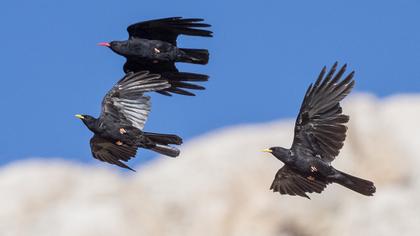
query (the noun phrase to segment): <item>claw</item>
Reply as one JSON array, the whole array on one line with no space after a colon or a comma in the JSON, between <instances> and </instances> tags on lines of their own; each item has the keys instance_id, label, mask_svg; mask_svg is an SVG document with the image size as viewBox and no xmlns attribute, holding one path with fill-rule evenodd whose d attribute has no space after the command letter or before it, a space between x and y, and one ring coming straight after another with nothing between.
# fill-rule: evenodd
<instances>
[{"instance_id":1,"label":"claw","mask_svg":"<svg viewBox=\"0 0 420 236\"><path fill-rule=\"evenodd\" d=\"M316 167L315 166L311 166L311 168L310 166L311 172L317 172L318 171Z\"/></svg>"}]
</instances>

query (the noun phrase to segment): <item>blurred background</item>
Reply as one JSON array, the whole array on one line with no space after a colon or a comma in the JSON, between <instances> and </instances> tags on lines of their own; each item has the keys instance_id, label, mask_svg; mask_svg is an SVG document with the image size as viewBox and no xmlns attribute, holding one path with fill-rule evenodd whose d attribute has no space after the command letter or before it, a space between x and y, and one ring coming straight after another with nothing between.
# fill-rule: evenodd
<instances>
[{"instance_id":1,"label":"blurred background","mask_svg":"<svg viewBox=\"0 0 420 236\"><path fill-rule=\"evenodd\" d=\"M1 115L0 183L1 193L0 235L358 235L415 235L420 229L420 206L414 198L420 194L419 174L420 128L416 125L420 118L420 73L418 69L420 54L419 1L356 1L348 2L326 1L161 1L81 1L61 2L50 0L30 1L6 1L0 10L0 20L2 53L0 57L2 86ZM145 129L152 132L175 133L183 137L186 143L181 147L182 155L176 159L165 158L143 149L129 164L137 169L136 173L126 172L93 159L90 153L89 140L92 134L74 115L78 113L99 115L101 99L121 76L124 59L95 43L127 38L126 27L134 22L170 16L201 17L213 26L214 38L181 37L179 44L184 47L208 48L212 56L208 66L177 64L181 70L211 75L205 91L199 91L195 97L153 95L153 108ZM367 198L335 185L329 186L322 195L311 195L312 201L270 193L268 189L281 162L258 152L263 148L274 146L291 146L294 120L307 87L314 80L324 65L329 67L336 61L349 64L347 69L356 71L356 88L344 103L344 111L351 116L348 139L343 150L334 164L337 168L375 181L378 191L375 197Z\"/></svg>"}]
</instances>

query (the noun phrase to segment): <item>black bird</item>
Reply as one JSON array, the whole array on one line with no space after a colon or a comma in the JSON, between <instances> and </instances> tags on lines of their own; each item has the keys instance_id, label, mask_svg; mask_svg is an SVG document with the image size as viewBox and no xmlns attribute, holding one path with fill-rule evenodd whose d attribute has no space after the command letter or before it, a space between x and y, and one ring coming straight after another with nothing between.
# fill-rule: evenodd
<instances>
[{"instance_id":1,"label":"black bird","mask_svg":"<svg viewBox=\"0 0 420 236\"><path fill-rule=\"evenodd\" d=\"M194 94L184 89L192 89L201 90L205 87L190 83L193 82L200 82L209 80L207 75L181 72L179 74L174 62L184 62L196 64L207 64L209 59L209 52L205 49L190 49L177 47L177 36L184 35L208 37L212 37L212 31L201 29L212 26L208 24L202 23L203 19L194 18L171 17L160 19L150 20L130 25L127 29L129 35L129 39L124 41L116 41L101 43L99 45L108 47L116 53L126 58L127 60L123 68L125 73L147 70L153 73L157 73L162 74L162 78L167 79L172 86L160 93L168 95L172 93L193 96Z\"/></svg>"},{"instance_id":2,"label":"black bird","mask_svg":"<svg viewBox=\"0 0 420 236\"><path fill-rule=\"evenodd\" d=\"M346 72L346 64L336 73L337 63L335 63L327 75L325 66L315 83L310 85L306 93L295 124L294 138L292 146L290 149L279 147L273 147L262 151L273 153L274 156L285 164L277 173L271 187L273 191L282 194L296 195L309 198L305 193L321 193L328 183L337 183L361 194L368 196L372 196L376 189L373 182L349 175L338 170L331 166L331 162L335 159L343 145L346 135L347 128L345 125L349 120L349 116L342 114L342 109L339 102L350 93L355 83L353 79L354 71L341 80L342 75Z\"/></svg>"},{"instance_id":3,"label":"black bird","mask_svg":"<svg viewBox=\"0 0 420 236\"><path fill-rule=\"evenodd\" d=\"M168 88L170 86L166 80L161 80L160 75L150 74L146 71L136 73L129 73L123 78L107 93L102 102L102 112L98 119L88 115L76 115L94 134L90 141L92 154L96 159L133 170L121 161L127 161L136 155L137 148L146 148L167 156L176 157L180 154L180 150L168 145L171 144L181 145L182 139L176 135L151 133L142 131L151 108L150 97L143 94L146 92L156 91Z\"/></svg>"}]
</instances>

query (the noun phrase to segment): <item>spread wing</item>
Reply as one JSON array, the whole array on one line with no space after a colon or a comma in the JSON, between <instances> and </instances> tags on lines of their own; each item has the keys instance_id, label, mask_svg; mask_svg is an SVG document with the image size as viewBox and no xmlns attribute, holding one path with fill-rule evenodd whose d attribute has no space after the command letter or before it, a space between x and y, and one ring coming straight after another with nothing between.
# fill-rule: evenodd
<instances>
[{"instance_id":1,"label":"spread wing","mask_svg":"<svg viewBox=\"0 0 420 236\"><path fill-rule=\"evenodd\" d=\"M107 93L102 102L102 111L99 118L102 123L108 120L117 121L123 123L127 123L141 130L143 130L146 121L151 108L150 97L143 94L146 92L163 90L170 86L167 81L161 79L160 75L150 74L146 71L143 71L135 73L129 73L123 78Z\"/></svg>"},{"instance_id":2,"label":"spread wing","mask_svg":"<svg viewBox=\"0 0 420 236\"><path fill-rule=\"evenodd\" d=\"M202 24L203 19L195 18L169 17L171 18L165 18L146 21L141 22L130 25L127 29L130 37L135 37L147 39L152 40L160 40L168 42L176 46L176 42L178 35L186 35L208 37L212 37L212 32L208 30L200 29L205 28L212 26L203 22Z\"/></svg>"},{"instance_id":3,"label":"spread wing","mask_svg":"<svg viewBox=\"0 0 420 236\"><path fill-rule=\"evenodd\" d=\"M163 79L168 81L171 86L167 89L156 92L169 96L171 96L173 93L182 95L191 96L195 96L195 94L186 89L198 90L202 90L206 89L202 86L191 83L194 82L201 82L208 81L208 77L207 75L192 73L183 72L179 72L176 67L174 62L163 62L155 63L147 61L139 60L127 59L127 60L124 66L124 71L125 73L142 71L147 69L152 73L156 73L160 74Z\"/></svg>"},{"instance_id":4,"label":"spread wing","mask_svg":"<svg viewBox=\"0 0 420 236\"><path fill-rule=\"evenodd\" d=\"M126 73L133 72L137 72L147 70L153 73L170 72L178 72L178 70L174 62L164 62L154 63L147 60L137 59L127 58L127 60L123 67L124 72Z\"/></svg>"},{"instance_id":5,"label":"spread wing","mask_svg":"<svg viewBox=\"0 0 420 236\"><path fill-rule=\"evenodd\" d=\"M335 63L331 70L326 75L326 68L324 67L315 83L310 85L306 93L303 101L296 121L295 128L294 140L292 145L292 149L301 153L307 153L321 158L325 161L330 162L338 155L346 136L347 127L345 125L350 118L346 115L342 114L342 109L339 103L346 96L350 93L355 83L353 79L354 73L353 71L342 80L340 80L346 69L346 64L336 73L337 63Z\"/></svg>"},{"instance_id":6,"label":"spread wing","mask_svg":"<svg viewBox=\"0 0 420 236\"><path fill-rule=\"evenodd\" d=\"M318 180L310 180L296 173L292 170L286 166L283 166L277 173L270 188L274 192L278 192L281 194L286 194L295 196L296 195L304 197L309 198L305 193L314 193L312 192L320 193L323 191L328 183L323 182Z\"/></svg>"},{"instance_id":7,"label":"spread wing","mask_svg":"<svg viewBox=\"0 0 420 236\"><path fill-rule=\"evenodd\" d=\"M127 161L136 155L137 149L136 147L129 146L125 144L119 146L111 142L96 135L91 138L90 143L92 154L95 158L101 161L116 165L134 171L134 170L126 165L122 161Z\"/></svg>"}]
</instances>

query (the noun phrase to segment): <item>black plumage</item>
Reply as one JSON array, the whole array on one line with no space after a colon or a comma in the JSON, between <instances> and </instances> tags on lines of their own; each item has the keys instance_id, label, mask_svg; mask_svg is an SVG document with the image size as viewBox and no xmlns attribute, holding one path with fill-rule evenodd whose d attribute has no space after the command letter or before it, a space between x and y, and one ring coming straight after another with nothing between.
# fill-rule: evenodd
<instances>
[{"instance_id":1,"label":"black plumage","mask_svg":"<svg viewBox=\"0 0 420 236\"><path fill-rule=\"evenodd\" d=\"M295 125L294 138L292 146L290 149L279 147L273 147L264 151L271 153L285 164L277 173L271 187L273 191L282 194L296 195L309 198L306 193L321 193L329 183L337 183L352 190L367 196L371 196L376 190L373 182L349 175L338 170L331 166L331 163L339 153L343 146L346 135L347 128L345 125L349 120L349 116L342 114L342 109L340 105L340 101L349 94L354 86L355 81L353 80L354 72L352 72L343 79L341 79L346 69L345 64L336 74L337 64L336 62L327 74L325 66L315 83L310 85L303 100Z\"/></svg>"},{"instance_id":2,"label":"black plumage","mask_svg":"<svg viewBox=\"0 0 420 236\"><path fill-rule=\"evenodd\" d=\"M126 61L123 68L125 73L147 70L153 73L161 74L164 79L168 80L172 86L160 93L167 95L171 95L171 93L193 96L194 94L186 89L202 90L204 87L190 82L201 82L209 80L207 75L183 72L179 72L175 64L177 62L183 62L204 65L208 63L209 57L209 52L205 49L197 49L179 48L177 45L177 39L179 35L185 35L207 37L212 37L212 32L204 29L211 26L208 24L202 23L203 19L193 18L172 17L145 21L130 25L127 29L129 36L129 40L119 41L113 41L109 43L101 43L98 45L107 46L116 53L125 57Z\"/></svg>"},{"instance_id":3,"label":"black plumage","mask_svg":"<svg viewBox=\"0 0 420 236\"><path fill-rule=\"evenodd\" d=\"M145 93L165 89L170 86L166 80L161 79L160 75L150 74L146 71L134 73L129 73L123 78L107 93L102 102L102 111L98 119L88 115L77 115L94 134L90 142L92 154L95 158L128 169L133 170L121 161L127 161L136 155L136 152L139 147L149 149L167 156L174 157L178 156L180 152L177 148L170 146L170 144L181 145L182 139L176 135L151 133L143 131L144 126L151 108L150 97L143 94Z\"/></svg>"}]
</instances>

